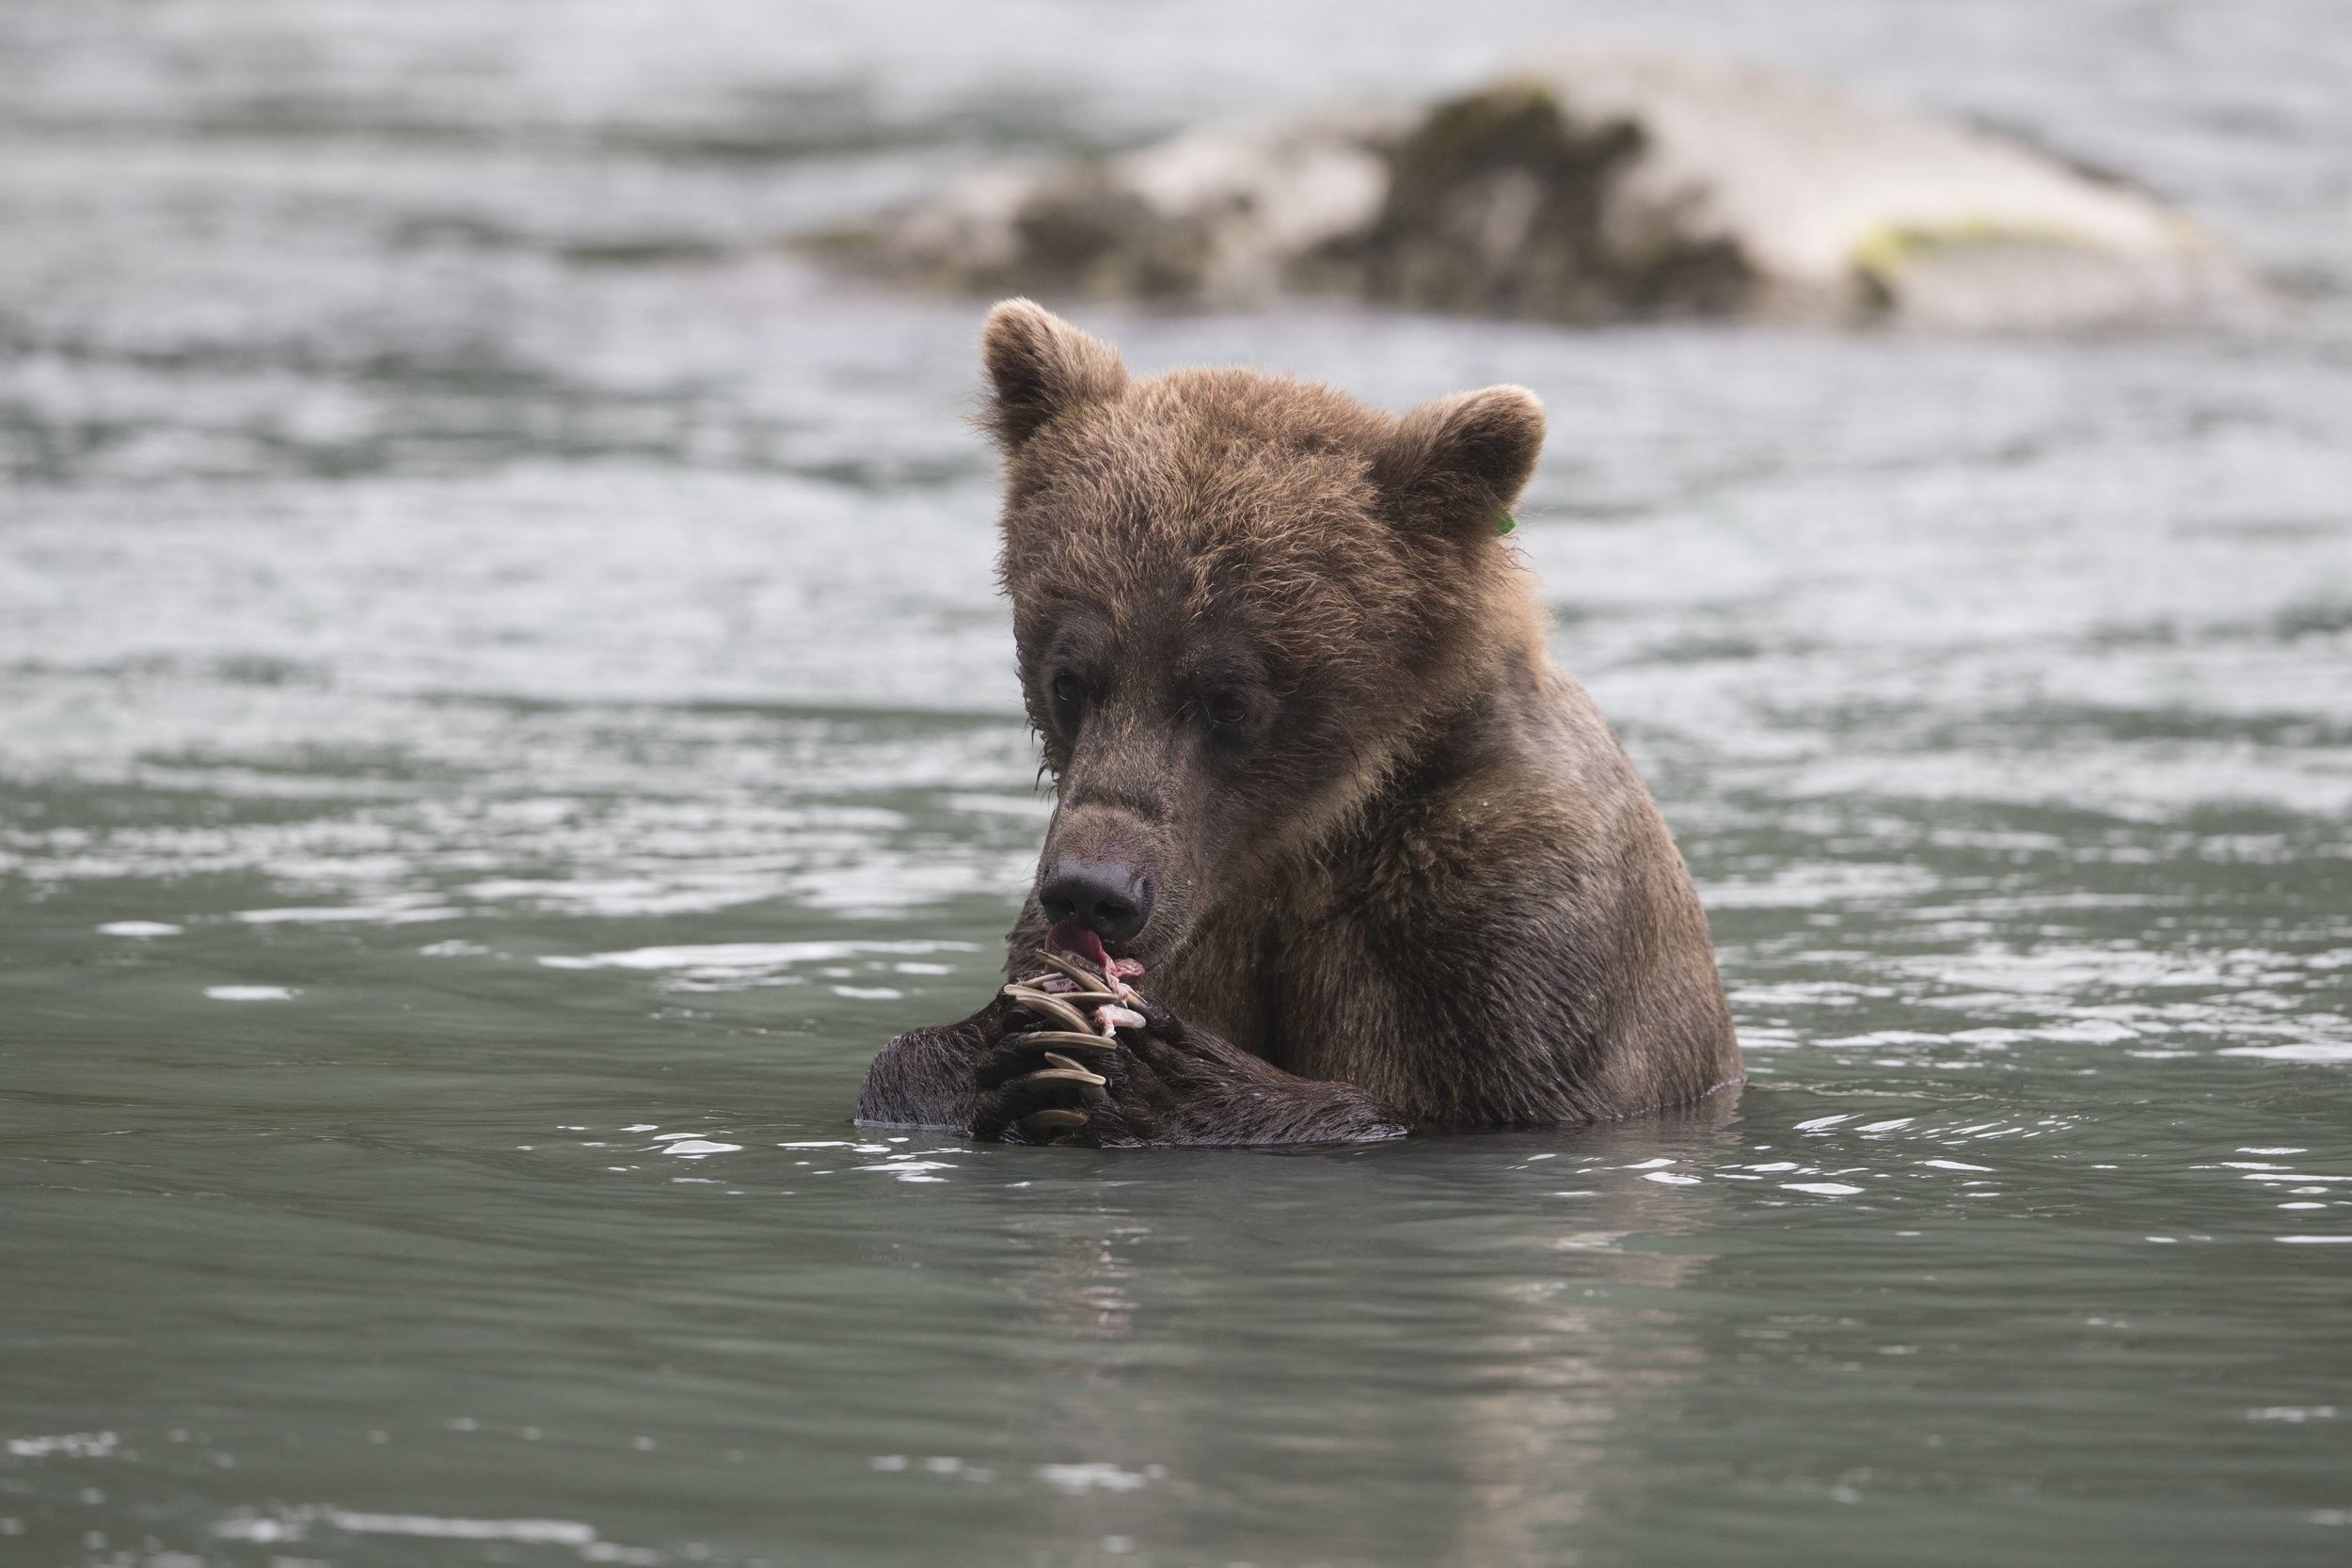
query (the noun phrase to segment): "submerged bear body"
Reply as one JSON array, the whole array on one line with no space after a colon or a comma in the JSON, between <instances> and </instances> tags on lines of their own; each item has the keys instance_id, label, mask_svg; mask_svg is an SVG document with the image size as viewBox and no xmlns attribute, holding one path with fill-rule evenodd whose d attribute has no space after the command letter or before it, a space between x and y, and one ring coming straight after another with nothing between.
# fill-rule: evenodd
<instances>
[{"instance_id":1,"label":"submerged bear body","mask_svg":"<svg viewBox=\"0 0 2352 1568\"><path fill-rule=\"evenodd\" d=\"M1575 1124L1686 1101L1740 1080L1740 1060L1703 914L1678 853L1630 763L1581 689L1549 662L1532 583L1496 530L1531 474L1543 439L1540 405L1515 387L1459 395L1394 419L1322 387L1241 371L1185 371L1131 380L1109 347L1017 300L992 314L984 344L994 392L988 418L1007 461L1001 574L1012 602L1025 696L1057 788L1057 808L1032 892L1009 940L1008 974L1020 975L1049 939L1139 961L1152 1017L1085 1064L1106 1083L1080 1093L1021 1033L1035 1023L1002 996L962 1023L904 1035L876 1058L859 1100L859 1119L1038 1141L1246 1143L1386 1137L1406 1130Z\"/></svg>"}]
</instances>

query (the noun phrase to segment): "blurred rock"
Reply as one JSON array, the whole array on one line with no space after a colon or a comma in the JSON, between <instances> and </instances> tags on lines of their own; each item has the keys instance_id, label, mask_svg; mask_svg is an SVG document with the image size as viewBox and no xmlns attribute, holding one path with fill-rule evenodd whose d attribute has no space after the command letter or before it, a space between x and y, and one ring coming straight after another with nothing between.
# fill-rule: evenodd
<instances>
[{"instance_id":1,"label":"blurred rock","mask_svg":"<svg viewBox=\"0 0 2352 1568\"><path fill-rule=\"evenodd\" d=\"M1288 291L1352 288L1359 269L1349 259L1380 212L1391 182L1390 159L1421 117L1410 109L1361 108L1261 125L1190 133L1121 156L986 175L888 217L870 231L837 237L840 247L903 278L985 293L1016 292L1226 304L1256 302Z\"/></svg>"},{"instance_id":2,"label":"blurred rock","mask_svg":"<svg viewBox=\"0 0 2352 1568\"><path fill-rule=\"evenodd\" d=\"M1563 321L1718 314L1820 325L1901 324L1957 330L2032 330L2210 321L2251 307L2260 294L2251 275L2210 234L2146 194L1995 135L1871 105L1766 70L1615 51L1571 52L1435 107L1363 107L1255 126L1195 132L1124 155L992 174L828 242L827 248L899 280L970 291L1239 306L1298 293L1352 297L1413 309Z\"/></svg>"}]
</instances>

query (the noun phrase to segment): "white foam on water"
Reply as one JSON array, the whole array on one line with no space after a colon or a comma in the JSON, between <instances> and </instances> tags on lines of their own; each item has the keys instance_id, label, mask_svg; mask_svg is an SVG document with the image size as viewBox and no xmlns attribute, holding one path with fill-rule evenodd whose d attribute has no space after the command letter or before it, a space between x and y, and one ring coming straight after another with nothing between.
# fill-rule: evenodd
<instances>
[{"instance_id":1,"label":"white foam on water","mask_svg":"<svg viewBox=\"0 0 2352 1568\"><path fill-rule=\"evenodd\" d=\"M2352 1042L2302 1041L2268 1046L2242 1046L2223 1048L2217 1054L2227 1056L2252 1057L2281 1061L2318 1063L2352 1062Z\"/></svg>"},{"instance_id":2,"label":"white foam on water","mask_svg":"<svg viewBox=\"0 0 2352 1568\"><path fill-rule=\"evenodd\" d=\"M1040 1480L1069 1495L1078 1496L1096 1490L1117 1493L1136 1491L1167 1476L1165 1468L1154 1464L1137 1471L1129 1471L1110 1463L1099 1462L1040 1465L1035 1471Z\"/></svg>"},{"instance_id":3,"label":"white foam on water","mask_svg":"<svg viewBox=\"0 0 2352 1568\"><path fill-rule=\"evenodd\" d=\"M598 1540L597 1530L580 1522L545 1519L476 1519L419 1515L361 1513L329 1509L324 1513L325 1521L348 1533L393 1535L433 1539L498 1541L585 1547Z\"/></svg>"},{"instance_id":4,"label":"white foam on water","mask_svg":"<svg viewBox=\"0 0 2352 1568\"><path fill-rule=\"evenodd\" d=\"M373 905L294 907L241 911L234 917L245 924L261 925L363 923L387 925L435 922L463 917L465 911L434 901L421 900L391 900Z\"/></svg>"},{"instance_id":5,"label":"white foam on water","mask_svg":"<svg viewBox=\"0 0 2352 1568\"><path fill-rule=\"evenodd\" d=\"M119 1444L119 1434L109 1431L36 1436L9 1439L5 1446L8 1454L23 1458L40 1458L58 1455L86 1459L103 1458L113 1453Z\"/></svg>"},{"instance_id":6,"label":"white foam on water","mask_svg":"<svg viewBox=\"0 0 2352 1568\"><path fill-rule=\"evenodd\" d=\"M898 1159L883 1164L849 1167L852 1171L880 1172L893 1175L898 1180L911 1182L938 1182L946 1180L928 1173L957 1168L949 1163L911 1159Z\"/></svg>"},{"instance_id":7,"label":"white foam on water","mask_svg":"<svg viewBox=\"0 0 2352 1568\"><path fill-rule=\"evenodd\" d=\"M281 986L255 985L223 985L205 988L204 995L212 1000L230 1002L261 1002L291 1000L297 993L294 989Z\"/></svg>"},{"instance_id":8,"label":"white foam on water","mask_svg":"<svg viewBox=\"0 0 2352 1568\"><path fill-rule=\"evenodd\" d=\"M211 1532L219 1539L265 1544L303 1541L318 1527L352 1535L391 1536L425 1540L512 1543L516 1544L569 1548L590 1561L621 1563L649 1568L664 1559L660 1552L607 1542L593 1526L578 1521L544 1518L492 1519L429 1514L380 1513L313 1505L286 1509L273 1515L237 1514L215 1522Z\"/></svg>"}]
</instances>

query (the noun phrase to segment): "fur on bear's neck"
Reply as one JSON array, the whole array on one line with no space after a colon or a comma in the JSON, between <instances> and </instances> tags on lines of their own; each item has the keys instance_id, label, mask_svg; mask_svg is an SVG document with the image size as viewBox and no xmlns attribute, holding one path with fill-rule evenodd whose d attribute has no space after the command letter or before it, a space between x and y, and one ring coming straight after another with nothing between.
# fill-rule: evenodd
<instances>
[{"instance_id":1,"label":"fur on bear's neck","mask_svg":"<svg viewBox=\"0 0 2352 1568\"><path fill-rule=\"evenodd\" d=\"M1240 898L1260 898L1266 884L1283 881L1365 831L1368 818L1417 784L1476 767L1481 759L1464 752L1455 741L1469 717L1513 702L1513 692L1532 676L1554 675L1546 642L1547 618L1526 573L1512 561L1490 576L1464 634L1435 650L1420 703L1400 703L1387 714L1390 727L1334 775L1329 785L1290 829L1271 839L1247 891L1235 888Z\"/></svg>"}]
</instances>

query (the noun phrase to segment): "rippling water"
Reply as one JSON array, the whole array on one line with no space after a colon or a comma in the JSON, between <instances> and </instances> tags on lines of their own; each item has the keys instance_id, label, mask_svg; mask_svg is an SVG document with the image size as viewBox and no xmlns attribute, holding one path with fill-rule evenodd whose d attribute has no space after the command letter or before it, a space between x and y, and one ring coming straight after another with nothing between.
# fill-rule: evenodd
<instances>
[{"instance_id":1,"label":"rippling water","mask_svg":"<svg viewBox=\"0 0 2352 1568\"><path fill-rule=\"evenodd\" d=\"M1557 612L1556 648L1625 730L1700 879L1755 1079L1736 1102L1627 1126L1275 1155L980 1148L849 1128L853 1085L882 1037L972 1006L1044 822L989 575L992 469L972 431L974 305L876 295L809 272L787 238L987 159L1120 144L1205 116L1460 82L1531 45L1633 24L1594 4L1412 8L534 0L499 6L23 2L0 17L0 1562L36 1564L1160 1564L2340 1563L2352 1554L2352 29L2340 6L1686 4L1644 14L1643 38L1750 55L2011 127L2154 184L2246 245L2280 283L2277 321L2238 336L2046 342L1805 338L1728 328L1591 332L1319 311L1204 319L1082 310L1140 366L1238 358L1329 379L1391 405L1496 379L1536 387L1555 423L1521 539Z\"/></svg>"}]
</instances>

